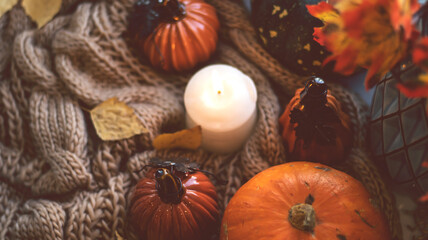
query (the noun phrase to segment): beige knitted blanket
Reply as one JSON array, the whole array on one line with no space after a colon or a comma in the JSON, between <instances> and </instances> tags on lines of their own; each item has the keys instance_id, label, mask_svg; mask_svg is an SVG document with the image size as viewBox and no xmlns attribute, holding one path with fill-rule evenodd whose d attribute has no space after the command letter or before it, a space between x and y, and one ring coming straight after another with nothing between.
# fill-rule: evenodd
<instances>
[{"instance_id":1,"label":"beige knitted blanket","mask_svg":"<svg viewBox=\"0 0 428 240\"><path fill-rule=\"evenodd\" d=\"M151 144L154 137L167 131L181 130L184 125L183 91L192 73L175 75L153 70L144 59L139 61L137 52L131 48L123 34L126 30L128 15L133 5L134 0L104 0L94 1L64 0L60 14L38 31L20 7L16 7L0 19L0 239L114 239L116 232L134 239L133 233L126 231L126 214L127 202L134 186L144 173L135 174L153 157L187 157L201 165L204 169L212 172L229 183L217 186L220 203L222 209L240 186L255 174L273 165L287 161L280 134L278 119L281 110L297 88L302 86L306 78L291 74L269 55L257 42L246 11L237 2L226 0L208 0L217 10L221 23L220 38L217 49L210 63L225 63L237 67L254 80L258 93L258 119L254 134L248 140L241 151L227 155L218 155L202 151L155 151ZM354 139L353 148L346 162L348 171L363 182L387 216L394 235L400 238L400 230L392 199L367 156L365 144L367 108L356 96L338 86L330 85L333 93L342 103L346 112L351 116ZM126 140L104 142L97 137L87 110L112 97L117 97L133 108L149 132Z\"/></svg>"}]
</instances>

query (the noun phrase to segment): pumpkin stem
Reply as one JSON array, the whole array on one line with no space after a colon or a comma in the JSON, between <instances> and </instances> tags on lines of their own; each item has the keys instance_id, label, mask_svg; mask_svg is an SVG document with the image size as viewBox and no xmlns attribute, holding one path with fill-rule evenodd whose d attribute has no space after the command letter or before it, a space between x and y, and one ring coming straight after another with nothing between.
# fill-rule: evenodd
<instances>
[{"instance_id":1,"label":"pumpkin stem","mask_svg":"<svg viewBox=\"0 0 428 240\"><path fill-rule=\"evenodd\" d=\"M297 139L303 139L306 147L307 147L314 137L319 144L330 145L335 145L336 134L335 129L331 127L331 123L340 122L339 117L333 109L327 106L327 86L321 78L312 77L307 83L304 89L300 94L300 105L291 110L290 117L291 123L297 123L297 127L295 128Z\"/></svg>"},{"instance_id":2,"label":"pumpkin stem","mask_svg":"<svg viewBox=\"0 0 428 240\"><path fill-rule=\"evenodd\" d=\"M327 102L327 86L324 81L320 78L316 77L311 77L307 83L306 84L304 89L300 94L300 103L306 107L307 108L318 108L324 106Z\"/></svg>"},{"instance_id":3,"label":"pumpkin stem","mask_svg":"<svg viewBox=\"0 0 428 240\"><path fill-rule=\"evenodd\" d=\"M314 199L311 194L309 194L304 203L294 205L289 211L288 219L291 225L296 228L300 230L309 232L313 233L316 224L315 211L311 204L313 203Z\"/></svg>"},{"instance_id":4,"label":"pumpkin stem","mask_svg":"<svg viewBox=\"0 0 428 240\"><path fill-rule=\"evenodd\" d=\"M186 12L185 5L179 1L177 0L163 0L163 4L162 2L163 7L162 14L167 21L171 22L175 22L180 20L186 16Z\"/></svg>"},{"instance_id":5,"label":"pumpkin stem","mask_svg":"<svg viewBox=\"0 0 428 240\"><path fill-rule=\"evenodd\" d=\"M169 169L165 168L158 168L155 173L156 188L160 197L163 202L168 203L174 203L176 204L181 202L181 199L184 193L184 190L181 179L170 171Z\"/></svg>"}]
</instances>

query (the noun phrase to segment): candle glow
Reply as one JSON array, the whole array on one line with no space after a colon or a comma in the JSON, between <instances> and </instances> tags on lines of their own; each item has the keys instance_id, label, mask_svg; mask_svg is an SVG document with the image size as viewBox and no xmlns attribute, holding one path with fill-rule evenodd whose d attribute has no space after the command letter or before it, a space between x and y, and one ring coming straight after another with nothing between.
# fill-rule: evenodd
<instances>
[{"instance_id":1,"label":"candle glow","mask_svg":"<svg viewBox=\"0 0 428 240\"><path fill-rule=\"evenodd\" d=\"M256 110L257 92L253 82L250 78L237 69L227 65L212 65L202 69L194 75L187 85L184 97L186 112L186 123L188 127L200 125L202 129L202 147L210 151L222 153L232 152L241 147L252 131L256 118Z\"/></svg>"}]
</instances>

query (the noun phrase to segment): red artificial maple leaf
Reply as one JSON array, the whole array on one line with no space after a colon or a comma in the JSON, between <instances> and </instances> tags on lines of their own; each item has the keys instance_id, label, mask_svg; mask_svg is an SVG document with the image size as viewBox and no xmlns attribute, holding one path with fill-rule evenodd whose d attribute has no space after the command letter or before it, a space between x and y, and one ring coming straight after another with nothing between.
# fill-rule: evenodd
<instances>
[{"instance_id":1,"label":"red artificial maple leaf","mask_svg":"<svg viewBox=\"0 0 428 240\"><path fill-rule=\"evenodd\" d=\"M428 37L422 37L415 45L412 54L412 62L422 69L425 73L420 74L416 80L411 82L401 83L397 84L397 88L407 97L412 98L419 98L428 97L428 41Z\"/></svg>"},{"instance_id":2,"label":"red artificial maple leaf","mask_svg":"<svg viewBox=\"0 0 428 240\"><path fill-rule=\"evenodd\" d=\"M412 38L413 31L415 31L415 28L412 22L412 17L417 11L421 7L417 0L392 0L390 10L391 19L391 23L395 30L399 31L401 27L404 31L404 37L408 40Z\"/></svg>"},{"instance_id":3,"label":"red artificial maple leaf","mask_svg":"<svg viewBox=\"0 0 428 240\"><path fill-rule=\"evenodd\" d=\"M414 47L412 55L412 59L414 63L425 70L428 70L428 37L422 37Z\"/></svg>"},{"instance_id":4,"label":"red artificial maple leaf","mask_svg":"<svg viewBox=\"0 0 428 240\"><path fill-rule=\"evenodd\" d=\"M314 29L314 39L327 48L333 54L324 61L325 64L330 61L336 61L334 70L345 75L352 74L357 66L368 68L368 72L366 76L365 83L366 89L373 87L381 78L385 74L395 66L407 53L409 42L413 40L412 36L415 29L411 21L413 14L420 5L414 0L351 0L347 1L339 1L334 6L325 2L321 2L316 5L307 5L309 13L323 21L325 26Z\"/></svg>"}]
</instances>

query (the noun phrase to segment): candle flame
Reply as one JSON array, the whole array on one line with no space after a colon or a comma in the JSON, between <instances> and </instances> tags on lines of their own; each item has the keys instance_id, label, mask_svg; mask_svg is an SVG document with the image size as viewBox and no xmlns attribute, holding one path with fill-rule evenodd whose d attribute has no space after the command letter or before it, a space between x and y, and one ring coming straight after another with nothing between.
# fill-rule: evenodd
<instances>
[{"instance_id":1,"label":"candle flame","mask_svg":"<svg viewBox=\"0 0 428 240\"><path fill-rule=\"evenodd\" d=\"M212 73L212 83L213 89L218 93L216 94L221 95L223 93L224 89L223 79L221 77L216 69L214 69Z\"/></svg>"}]
</instances>

